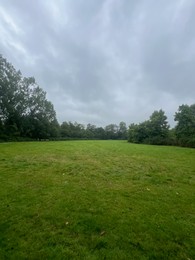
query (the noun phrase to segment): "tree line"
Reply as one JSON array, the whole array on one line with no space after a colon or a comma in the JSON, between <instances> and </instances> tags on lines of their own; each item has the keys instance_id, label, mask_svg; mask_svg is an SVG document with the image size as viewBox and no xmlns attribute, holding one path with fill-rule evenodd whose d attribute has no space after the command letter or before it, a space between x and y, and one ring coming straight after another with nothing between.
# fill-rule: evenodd
<instances>
[{"instance_id":1,"label":"tree line","mask_svg":"<svg viewBox=\"0 0 195 260\"><path fill-rule=\"evenodd\" d=\"M48 139L52 140L71 139L116 139L127 140L133 143L140 143L164 145L177 145L195 147L195 104L191 105L181 105L175 115L176 127L170 130L164 110L154 111L149 119L139 124L131 124L128 129L125 122L120 122L119 125L114 124L110 124L104 127L98 127L92 124L85 125L75 122L64 122L61 124L58 123L53 105L46 97L46 92L38 85L33 77L26 78L22 76L21 72L17 70L0 54L0 140L43 140Z\"/></svg>"},{"instance_id":2,"label":"tree line","mask_svg":"<svg viewBox=\"0 0 195 260\"><path fill-rule=\"evenodd\" d=\"M126 140L127 138L127 127L125 122L120 122L119 126L115 124L110 124L103 128L104 127L98 127L95 125L91 124L87 124L87 126L80 124L76 122L75 123L69 122L63 122L60 127L60 136L63 138L67 138L74 139L72 138L80 139L78 138L87 139L100 139L104 140L108 139L119 140Z\"/></svg>"},{"instance_id":3,"label":"tree line","mask_svg":"<svg viewBox=\"0 0 195 260\"><path fill-rule=\"evenodd\" d=\"M1 54L0 56L0 140L22 140L32 139L34 140L51 139L127 139L127 129L126 125L123 121L119 125L113 124L107 125L105 128L96 126L89 123L86 127L82 124L69 122L64 122L60 125L57 120L55 111L53 105L46 97L46 92L39 87L34 78L31 77L27 78L22 76L21 72L16 70Z\"/></svg>"},{"instance_id":4,"label":"tree line","mask_svg":"<svg viewBox=\"0 0 195 260\"><path fill-rule=\"evenodd\" d=\"M171 129L167 121L167 117L162 109L158 111L153 112L149 119L139 124L130 124L128 132L128 141L134 143L140 143L162 145L175 145L191 147L195 147L195 104L191 105L183 105L179 106L178 110L175 114L174 120L176 121L176 126Z\"/></svg>"}]
</instances>

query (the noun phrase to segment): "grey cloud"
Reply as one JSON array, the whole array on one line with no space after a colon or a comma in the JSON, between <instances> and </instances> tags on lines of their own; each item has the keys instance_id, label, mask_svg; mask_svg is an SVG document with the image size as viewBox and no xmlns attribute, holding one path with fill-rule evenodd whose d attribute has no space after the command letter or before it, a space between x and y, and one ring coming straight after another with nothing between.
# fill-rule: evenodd
<instances>
[{"instance_id":1,"label":"grey cloud","mask_svg":"<svg viewBox=\"0 0 195 260\"><path fill-rule=\"evenodd\" d=\"M173 115L180 104L194 102L195 90L194 86L195 80L194 70L195 66L195 15L195 4L193 0L184 1L180 0L162 0L158 1L152 0L115 0L41 1L28 2L24 0L12 1L2 0L0 10L0 52L18 69L26 76L34 76L42 88L47 91L48 97L54 104L60 121L69 120L85 123L89 122L100 125L104 125L112 122L117 123L122 120L128 122L139 122L148 118L155 109L163 108L169 117L170 123L173 124Z\"/></svg>"},{"instance_id":2,"label":"grey cloud","mask_svg":"<svg viewBox=\"0 0 195 260\"><path fill-rule=\"evenodd\" d=\"M192 50L191 55L192 60L188 60L185 54L185 50L188 49L191 44L195 39L194 22L189 23L195 10L195 4L189 6L184 8L185 12L181 9L179 14L177 14L177 20L173 22L173 18L175 15L175 10L177 10L178 1L175 1L175 5L173 5L169 8L169 12L165 9L161 8L161 15L159 15L159 19L155 19L156 13L153 17L153 12L148 12L144 24L149 30L146 29L143 34L143 38L144 46L142 46L143 68L146 81L158 89L165 90L181 99L186 92L191 90L194 94L194 88L195 78L193 75L195 57L194 54L194 50ZM180 26L184 29L180 30L177 26ZM185 57L183 60L182 56Z\"/></svg>"}]
</instances>

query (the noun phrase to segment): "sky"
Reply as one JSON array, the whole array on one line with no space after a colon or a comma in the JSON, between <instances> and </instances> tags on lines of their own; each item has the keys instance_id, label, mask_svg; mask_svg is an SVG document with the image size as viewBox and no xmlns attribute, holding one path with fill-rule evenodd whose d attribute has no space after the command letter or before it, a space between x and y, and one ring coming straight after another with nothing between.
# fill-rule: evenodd
<instances>
[{"instance_id":1,"label":"sky","mask_svg":"<svg viewBox=\"0 0 195 260\"><path fill-rule=\"evenodd\" d=\"M174 115L180 105L185 104L192 105L195 101L195 0L189 0L54 0L36 0L32 1L24 0L0 0L0 54L10 62L26 77L34 76L39 86L47 92L47 99L53 103L57 114L57 118L60 123L64 121L75 121L85 124L90 123L100 126L104 126L112 123L119 124L122 120L128 124L142 122L148 119L154 110L164 109L170 125L174 127Z\"/></svg>"}]
</instances>

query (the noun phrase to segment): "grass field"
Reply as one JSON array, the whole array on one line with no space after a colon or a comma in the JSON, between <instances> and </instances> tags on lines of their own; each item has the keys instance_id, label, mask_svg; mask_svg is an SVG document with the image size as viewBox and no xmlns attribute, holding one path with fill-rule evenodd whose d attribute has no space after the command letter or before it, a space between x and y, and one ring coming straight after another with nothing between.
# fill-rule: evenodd
<instances>
[{"instance_id":1,"label":"grass field","mask_svg":"<svg viewBox=\"0 0 195 260\"><path fill-rule=\"evenodd\" d=\"M17 143L0 143L0 259L144 259L183 259L190 260L195 259L195 178L195 149L190 149L175 147L166 147L130 144L124 141L69 141L65 142L39 142Z\"/></svg>"}]
</instances>

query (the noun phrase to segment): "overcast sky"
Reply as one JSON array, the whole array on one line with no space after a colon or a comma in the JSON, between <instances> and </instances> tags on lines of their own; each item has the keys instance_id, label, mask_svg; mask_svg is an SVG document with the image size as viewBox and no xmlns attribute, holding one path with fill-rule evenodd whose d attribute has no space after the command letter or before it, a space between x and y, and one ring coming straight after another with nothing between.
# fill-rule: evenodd
<instances>
[{"instance_id":1,"label":"overcast sky","mask_svg":"<svg viewBox=\"0 0 195 260\"><path fill-rule=\"evenodd\" d=\"M46 0L0 0L0 52L16 69L20 69L24 76L34 76L37 82L47 93L47 97L54 105L59 122L66 121L75 121L86 124L91 123L102 126L112 123L117 123L124 121L128 124L141 122L149 118L154 110L163 109L168 117L169 123L173 125L173 116L179 105L195 103L195 0Z\"/></svg>"}]
</instances>

